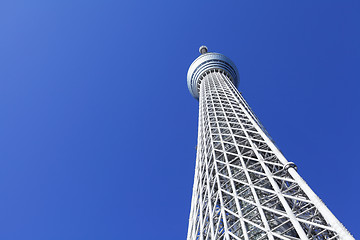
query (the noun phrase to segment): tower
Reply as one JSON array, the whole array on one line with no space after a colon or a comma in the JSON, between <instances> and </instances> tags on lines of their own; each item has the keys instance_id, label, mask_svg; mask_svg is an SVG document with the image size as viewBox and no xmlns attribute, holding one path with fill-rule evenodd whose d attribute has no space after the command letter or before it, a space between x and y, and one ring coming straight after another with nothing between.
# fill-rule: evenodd
<instances>
[{"instance_id":1,"label":"tower","mask_svg":"<svg viewBox=\"0 0 360 240\"><path fill-rule=\"evenodd\" d=\"M202 46L199 50L201 54L191 65L188 71L187 82L189 90L193 97L199 100L199 118L197 155L192 199L187 240L237 240L241 239L250 240L277 240L281 239L285 240L306 239L312 240L329 239L354 239L346 229L299 175L295 164L287 161L278 149L245 100L236 89L239 82L239 75L236 67L230 59L220 53L208 53L206 47Z\"/></svg>"}]
</instances>

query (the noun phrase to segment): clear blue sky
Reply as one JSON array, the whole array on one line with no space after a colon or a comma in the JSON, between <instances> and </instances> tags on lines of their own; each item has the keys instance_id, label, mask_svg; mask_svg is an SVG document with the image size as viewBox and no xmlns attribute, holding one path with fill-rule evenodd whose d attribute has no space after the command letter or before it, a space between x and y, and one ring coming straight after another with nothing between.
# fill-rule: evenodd
<instances>
[{"instance_id":1,"label":"clear blue sky","mask_svg":"<svg viewBox=\"0 0 360 240\"><path fill-rule=\"evenodd\" d=\"M359 128L360 6L359 1L254 1L236 0L214 1L91 1L87 0L31 1L4 0L0 4L0 240L125 239L140 240L147 239L186 240L194 170L197 129L198 103L187 90L186 75L188 67L198 55L198 47L204 43L212 51L223 53L234 61L240 72L240 90L287 158L297 164L301 175L356 238L360 237L359 208L360 186Z\"/></svg>"}]
</instances>

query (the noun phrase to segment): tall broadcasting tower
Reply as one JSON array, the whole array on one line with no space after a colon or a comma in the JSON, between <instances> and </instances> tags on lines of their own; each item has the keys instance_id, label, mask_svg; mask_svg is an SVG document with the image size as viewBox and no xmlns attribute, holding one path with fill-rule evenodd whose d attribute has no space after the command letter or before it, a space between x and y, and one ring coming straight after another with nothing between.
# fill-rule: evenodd
<instances>
[{"instance_id":1,"label":"tall broadcasting tower","mask_svg":"<svg viewBox=\"0 0 360 240\"><path fill-rule=\"evenodd\" d=\"M354 239L346 229L298 174L296 165L285 158L275 145L266 131L236 88L239 82L239 75L236 67L230 59L219 53L208 53L206 46L201 46L200 51L201 55L192 63L188 71L187 80L188 87L193 97L199 100L199 119L197 157L187 240L237 240L241 239L250 240L280 240L309 239L313 240L328 239Z\"/></svg>"}]
</instances>

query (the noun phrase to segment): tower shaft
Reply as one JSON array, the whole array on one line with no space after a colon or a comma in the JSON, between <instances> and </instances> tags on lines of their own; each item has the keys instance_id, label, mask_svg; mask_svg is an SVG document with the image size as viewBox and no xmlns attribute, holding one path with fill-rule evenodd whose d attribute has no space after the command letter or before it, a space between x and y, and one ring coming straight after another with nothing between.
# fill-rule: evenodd
<instances>
[{"instance_id":1,"label":"tower shaft","mask_svg":"<svg viewBox=\"0 0 360 240\"><path fill-rule=\"evenodd\" d=\"M297 173L295 164L288 162L277 148L244 99L233 84L235 78L222 68L212 68L201 73L197 83L199 95L199 117L197 157L187 240L198 240L222 239L226 240L281 239L354 239L341 223L336 218Z\"/></svg>"}]
</instances>

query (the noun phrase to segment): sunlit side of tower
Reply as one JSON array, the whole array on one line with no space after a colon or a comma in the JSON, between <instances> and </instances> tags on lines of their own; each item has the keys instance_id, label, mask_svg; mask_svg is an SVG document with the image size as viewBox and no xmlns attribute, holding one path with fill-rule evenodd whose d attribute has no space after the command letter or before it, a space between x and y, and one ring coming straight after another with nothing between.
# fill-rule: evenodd
<instances>
[{"instance_id":1,"label":"sunlit side of tower","mask_svg":"<svg viewBox=\"0 0 360 240\"><path fill-rule=\"evenodd\" d=\"M354 239L350 234L300 176L294 163L288 162L274 144L264 128L236 88L239 82L239 75L236 67L230 59L219 53L208 53L206 46L201 46L200 51L201 55L192 63L189 69L187 79L188 88L193 97L199 100L199 118L197 155L192 200L187 240L210 240L221 239L228 240L243 239L247 240L282 239L286 240L303 239L319 240L324 239Z\"/></svg>"}]
</instances>

